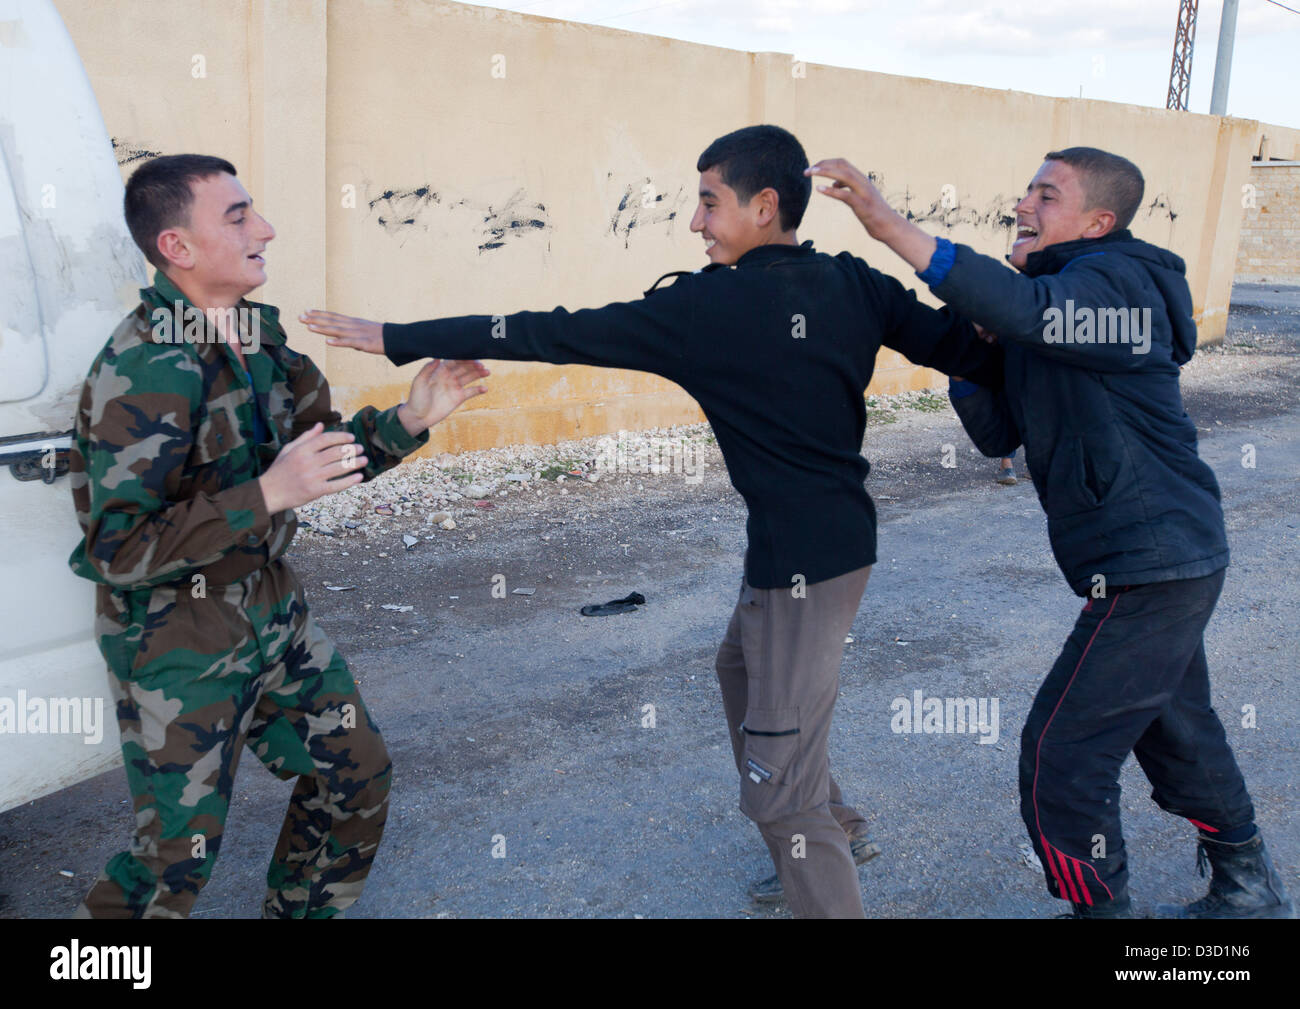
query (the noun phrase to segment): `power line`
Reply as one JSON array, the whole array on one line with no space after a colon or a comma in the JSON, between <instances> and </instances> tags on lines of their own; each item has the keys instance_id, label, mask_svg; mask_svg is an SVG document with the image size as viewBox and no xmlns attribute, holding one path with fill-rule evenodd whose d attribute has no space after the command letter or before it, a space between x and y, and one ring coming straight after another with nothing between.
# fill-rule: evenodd
<instances>
[{"instance_id":1,"label":"power line","mask_svg":"<svg viewBox=\"0 0 1300 1009\"><path fill-rule=\"evenodd\" d=\"M1277 0L1267 0L1265 1L1279 7L1292 13L1300 14L1300 10L1298 10L1288 7Z\"/></svg>"},{"instance_id":2,"label":"power line","mask_svg":"<svg viewBox=\"0 0 1300 1009\"><path fill-rule=\"evenodd\" d=\"M662 3L652 6L624 12L590 22L593 24L598 24L624 17L672 6L676 6L685 0L669 0L669 2Z\"/></svg>"}]
</instances>

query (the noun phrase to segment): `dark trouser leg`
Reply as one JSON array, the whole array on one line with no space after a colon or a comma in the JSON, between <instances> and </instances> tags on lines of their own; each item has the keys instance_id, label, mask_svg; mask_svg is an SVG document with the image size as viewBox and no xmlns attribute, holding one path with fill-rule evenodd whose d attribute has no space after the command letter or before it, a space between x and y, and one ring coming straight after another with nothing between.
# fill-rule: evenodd
<instances>
[{"instance_id":1,"label":"dark trouser leg","mask_svg":"<svg viewBox=\"0 0 1300 1009\"><path fill-rule=\"evenodd\" d=\"M1188 674L1195 675L1195 658L1202 648L1202 635L1222 586L1221 571L1206 578L1141 586L1089 601L1034 702L1022 733L1020 767L1021 810L1053 895L1083 905L1127 898L1127 871L1119 811L1119 771L1128 754L1166 714L1173 699L1182 695ZM1244 794L1238 773L1208 792L1207 767L1223 768L1221 756L1193 757L1193 765L1182 779L1198 794L1198 805L1226 803L1237 790ZM1205 735L1196 743L1214 749L1213 735ZM1206 733L1208 722L1200 721L1197 731Z\"/></svg>"},{"instance_id":2,"label":"dark trouser leg","mask_svg":"<svg viewBox=\"0 0 1300 1009\"><path fill-rule=\"evenodd\" d=\"M1254 820L1254 809L1222 724L1211 704L1207 661L1203 641L1195 652L1177 692L1135 745L1134 754L1152 786L1152 799L1165 811L1187 818L1208 836L1249 826Z\"/></svg>"}]
</instances>

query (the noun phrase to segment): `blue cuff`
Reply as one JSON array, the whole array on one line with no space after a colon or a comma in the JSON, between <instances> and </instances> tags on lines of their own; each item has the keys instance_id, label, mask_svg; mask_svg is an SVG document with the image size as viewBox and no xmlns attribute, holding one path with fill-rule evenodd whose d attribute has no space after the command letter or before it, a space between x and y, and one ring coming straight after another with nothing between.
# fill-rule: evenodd
<instances>
[{"instance_id":1,"label":"blue cuff","mask_svg":"<svg viewBox=\"0 0 1300 1009\"><path fill-rule=\"evenodd\" d=\"M964 398L973 394L981 388L977 383L949 377L949 398L954 400Z\"/></svg>"},{"instance_id":2,"label":"blue cuff","mask_svg":"<svg viewBox=\"0 0 1300 1009\"><path fill-rule=\"evenodd\" d=\"M936 238L937 246L928 266L924 271L918 271L917 276L926 284L931 287L936 286L944 281L955 263L955 245L942 237Z\"/></svg>"}]
</instances>

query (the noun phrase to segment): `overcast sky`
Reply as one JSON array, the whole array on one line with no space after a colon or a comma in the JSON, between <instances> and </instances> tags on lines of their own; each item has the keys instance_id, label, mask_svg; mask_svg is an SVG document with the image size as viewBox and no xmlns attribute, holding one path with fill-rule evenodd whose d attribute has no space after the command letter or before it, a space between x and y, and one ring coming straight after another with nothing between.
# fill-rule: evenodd
<instances>
[{"instance_id":1,"label":"overcast sky","mask_svg":"<svg viewBox=\"0 0 1300 1009\"><path fill-rule=\"evenodd\" d=\"M490 6L742 50L786 52L809 62L1061 96L1090 98L1165 107L1179 0L848 0L524 0L519 4L495 3ZM1240 0L1227 114L1300 128L1300 16L1263 0ZM1190 111L1208 113L1222 6L1220 0L1200 0L1190 97ZM1288 6L1300 11L1300 0L1282 0Z\"/></svg>"}]
</instances>

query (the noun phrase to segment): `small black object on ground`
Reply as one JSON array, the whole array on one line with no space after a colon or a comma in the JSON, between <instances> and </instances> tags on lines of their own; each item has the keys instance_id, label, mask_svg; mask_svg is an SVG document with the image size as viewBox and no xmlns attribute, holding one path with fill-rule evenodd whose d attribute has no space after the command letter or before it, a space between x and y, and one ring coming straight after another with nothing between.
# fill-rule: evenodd
<instances>
[{"instance_id":1,"label":"small black object on ground","mask_svg":"<svg viewBox=\"0 0 1300 1009\"><path fill-rule=\"evenodd\" d=\"M644 605L646 601L644 596L637 592L633 592L624 598L615 600L602 604L589 604L582 607L579 613L584 616L603 616L632 611L639 605Z\"/></svg>"}]
</instances>

